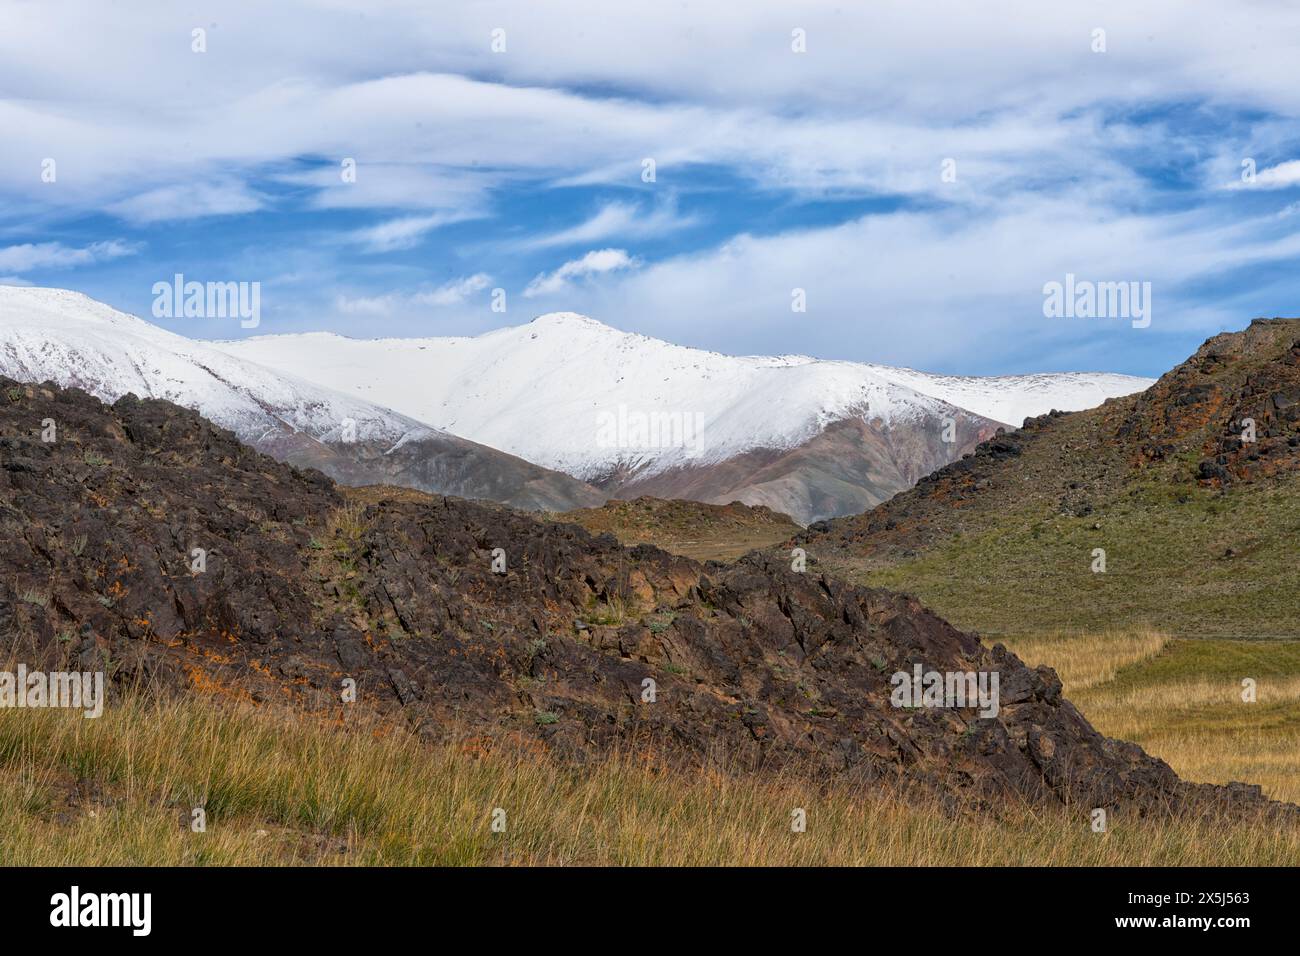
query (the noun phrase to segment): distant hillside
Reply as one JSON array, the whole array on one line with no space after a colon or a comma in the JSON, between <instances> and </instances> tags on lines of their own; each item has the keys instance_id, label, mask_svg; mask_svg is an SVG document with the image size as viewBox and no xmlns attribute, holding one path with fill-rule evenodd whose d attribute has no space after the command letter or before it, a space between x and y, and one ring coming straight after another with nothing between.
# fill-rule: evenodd
<instances>
[{"instance_id":1,"label":"distant hillside","mask_svg":"<svg viewBox=\"0 0 1300 956\"><path fill-rule=\"evenodd\" d=\"M576 510L556 515L557 520L574 522L594 533L613 533L624 545L649 544L699 560L733 560L753 549L766 547L788 538L800 530L800 526L787 516L762 506L753 507L737 502L721 505L679 500L665 500L644 496L631 501L612 500L597 508Z\"/></svg>"},{"instance_id":2,"label":"distant hillside","mask_svg":"<svg viewBox=\"0 0 1300 956\"><path fill-rule=\"evenodd\" d=\"M804 355L736 356L685 347L616 329L575 313L550 313L525 324L467 337L359 340L326 333L287 334L210 344L218 350L385 405L423 422L575 477L623 500L643 495L725 504L735 501L768 507L803 522L866 510L967 451L1002 424L1019 425L1025 417L1052 409L1082 409L1150 385L1148 379L1105 373L1061 373L990 377L945 376L872 364L815 359Z\"/></svg>"},{"instance_id":3,"label":"distant hillside","mask_svg":"<svg viewBox=\"0 0 1300 956\"><path fill-rule=\"evenodd\" d=\"M908 590L962 625L998 633L1065 627L1098 628L1151 625L1182 636L1300 636L1300 561L1295 560L1300 531L1300 319L1255 320L1245 331L1216 336L1144 393L1109 400L1096 410L1043 416L980 445L975 453L922 479L918 485L867 513L815 525L802 540L818 560L859 580ZM1105 551L1105 573L1094 573L1095 548Z\"/></svg>"}]
</instances>

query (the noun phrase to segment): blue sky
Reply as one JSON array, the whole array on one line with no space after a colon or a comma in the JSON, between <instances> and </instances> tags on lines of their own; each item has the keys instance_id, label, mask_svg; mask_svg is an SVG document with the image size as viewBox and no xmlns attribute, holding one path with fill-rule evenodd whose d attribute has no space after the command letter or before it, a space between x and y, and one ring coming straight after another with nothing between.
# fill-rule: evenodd
<instances>
[{"instance_id":1,"label":"blue sky","mask_svg":"<svg viewBox=\"0 0 1300 956\"><path fill-rule=\"evenodd\" d=\"M616 327L730 353L799 353L974 374L1066 369L1160 374L1209 336L1260 315L1300 315L1300 70L1293 50L1300 10L1282 3L1096 3L1060 11L1038 3L881 2L860 10L822 3L694 3L600 12L567 0L439 6L413 2L143 3L122 7L58 0L0 6L0 282L71 287L148 318L158 280L260 281L263 317L254 331L224 319L160 319L158 323L196 338L328 329L355 336L475 334L554 310L580 311ZM1152 323L1043 317L1043 286L1070 273L1088 281L1152 283ZM807 311L791 311L793 289L805 290ZM341 176L344 159L356 160L355 183ZM505 290L505 312L491 310L495 289Z\"/></svg>"}]
</instances>

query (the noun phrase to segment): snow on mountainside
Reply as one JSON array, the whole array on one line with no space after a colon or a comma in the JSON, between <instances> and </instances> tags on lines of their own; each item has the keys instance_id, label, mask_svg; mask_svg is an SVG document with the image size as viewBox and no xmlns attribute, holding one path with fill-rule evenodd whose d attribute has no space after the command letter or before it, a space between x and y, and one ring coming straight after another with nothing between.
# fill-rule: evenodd
<instances>
[{"instance_id":1,"label":"snow on mountainside","mask_svg":"<svg viewBox=\"0 0 1300 956\"><path fill-rule=\"evenodd\" d=\"M199 410L206 417L254 444L272 430L290 429L326 442L340 438L345 421L353 422L357 441L377 440L395 443L430 431L419 422L351 396L227 354L155 326L75 292L55 289L0 286L0 373L21 381L51 380L63 386L76 386L110 403L130 391L141 397L159 398Z\"/></svg>"},{"instance_id":2,"label":"snow on mountainside","mask_svg":"<svg viewBox=\"0 0 1300 956\"><path fill-rule=\"evenodd\" d=\"M945 376L907 369L864 365L882 377L941 399L971 412L1019 428L1026 418L1035 417L1055 409L1059 411L1077 411L1098 406L1107 399L1143 391L1154 383L1155 379L1112 373L1087 372L1045 373L1005 376Z\"/></svg>"},{"instance_id":3,"label":"snow on mountainside","mask_svg":"<svg viewBox=\"0 0 1300 956\"><path fill-rule=\"evenodd\" d=\"M53 381L62 386L76 386L109 403L132 391L139 397L164 399L195 410L260 451L301 467L314 467L346 485L394 484L434 493L488 499L533 510L560 510L598 505L606 496L582 482L457 436L358 397L242 359L154 326L73 291L0 285L0 374L21 382Z\"/></svg>"},{"instance_id":4,"label":"snow on mountainside","mask_svg":"<svg viewBox=\"0 0 1300 956\"><path fill-rule=\"evenodd\" d=\"M793 449L837 422L854 419L889 427L943 418L958 408L1011 425L1051 409L1076 410L1148 387L1151 380L1122 375L1079 373L977 378L931 375L911 370L798 356L740 357L693 349L618 330L574 313L553 313L521 326L504 328L474 337L358 340L327 333L276 335L213 343L215 348L384 404L433 425L592 482L617 473L643 478L675 469L705 467L757 449ZM685 424L684 440L644 441L634 425L653 416Z\"/></svg>"}]
</instances>

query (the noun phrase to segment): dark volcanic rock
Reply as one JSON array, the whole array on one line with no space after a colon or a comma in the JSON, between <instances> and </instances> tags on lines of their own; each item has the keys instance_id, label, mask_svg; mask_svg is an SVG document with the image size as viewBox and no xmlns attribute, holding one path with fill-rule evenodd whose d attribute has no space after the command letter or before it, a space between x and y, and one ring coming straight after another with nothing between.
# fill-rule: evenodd
<instances>
[{"instance_id":1,"label":"dark volcanic rock","mask_svg":"<svg viewBox=\"0 0 1300 956\"><path fill-rule=\"evenodd\" d=\"M562 757L578 760L630 744L682 761L721 760L736 772L791 765L993 801L1018 800L1154 810L1204 803L1267 806L1256 792L1190 786L1139 747L1103 737L1061 695L1061 683L1049 668L1029 669L1011 653L953 628L907 596L853 586L755 553L732 565L702 565L647 546L622 548L613 537L455 498L349 500L319 473L297 471L249 449L195 414L164 402L125 397L110 408L78 391L0 381L0 630L18 655L30 662L105 660L113 678L337 710L368 707L430 735L454 731L535 737ZM892 673L927 670L998 673L1002 706L996 718L965 708L897 708L890 703ZM946 473L978 472L988 458L1018 454L1024 436L1002 435ZM342 690L355 680L358 703L342 703ZM58 429L56 441L41 440L49 421Z\"/></svg>"}]
</instances>

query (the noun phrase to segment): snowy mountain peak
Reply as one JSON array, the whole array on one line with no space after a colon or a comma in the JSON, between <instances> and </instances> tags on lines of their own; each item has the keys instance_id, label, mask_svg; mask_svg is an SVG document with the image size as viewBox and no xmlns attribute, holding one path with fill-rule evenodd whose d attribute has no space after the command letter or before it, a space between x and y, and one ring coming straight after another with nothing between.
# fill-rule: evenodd
<instances>
[{"instance_id":1,"label":"snowy mountain peak","mask_svg":"<svg viewBox=\"0 0 1300 956\"><path fill-rule=\"evenodd\" d=\"M543 314L534 318L528 325L534 328L579 329L590 331L603 331L621 334L619 331L597 320L575 312L553 312Z\"/></svg>"},{"instance_id":2,"label":"snowy mountain peak","mask_svg":"<svg viewBox=\"0 0 1300 956\"><path fill-rule=\"evenodd\" d=\"M56 288L0 285L0 321L9 324L17 323L65 328L83 326L113 327L132 330L153 327L137 317L124 313L79 292Z\"/></svg>"}]
</instances>

